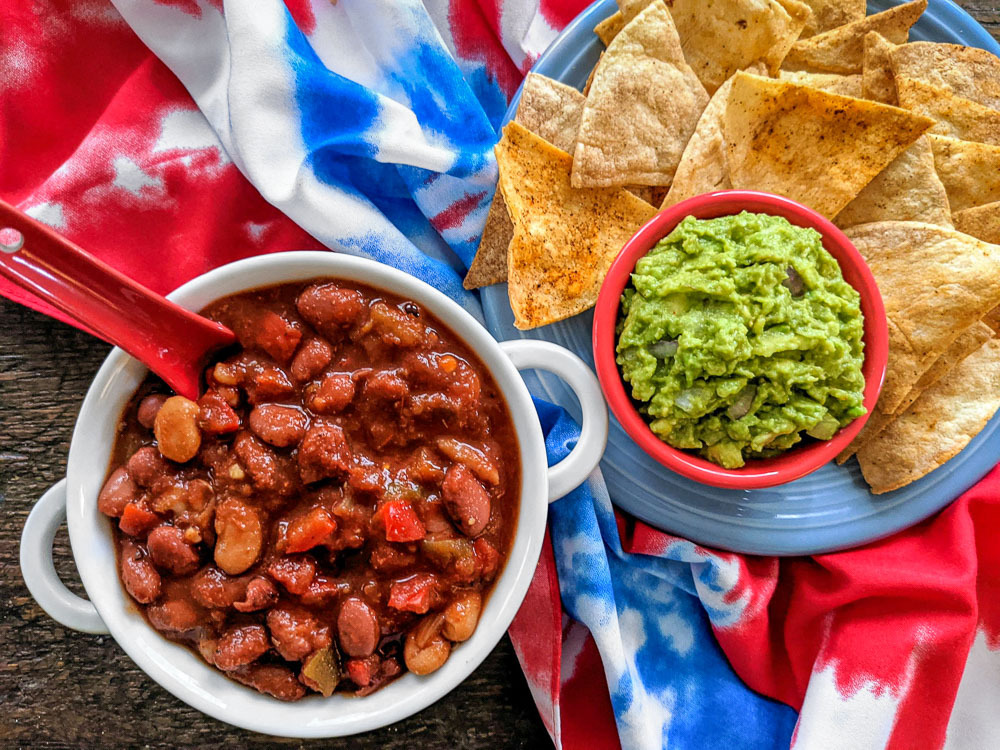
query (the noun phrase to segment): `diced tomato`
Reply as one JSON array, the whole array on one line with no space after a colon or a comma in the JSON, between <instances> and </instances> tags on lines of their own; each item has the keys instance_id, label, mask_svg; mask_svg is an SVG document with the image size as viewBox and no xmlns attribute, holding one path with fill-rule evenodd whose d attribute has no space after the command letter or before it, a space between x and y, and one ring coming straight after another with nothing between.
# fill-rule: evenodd
<instances>
[{"instance_id":1,"label":"diced tomato","mask_svg":"<svg viewBox=\"0 0 1000 750\"><path fill-rule=\"evenodd\" d=\"M392 500L384 504L379 512L384 523L386 540L392 542L409 542L418 541L424 538L426 534L426 529L410 503L405 500Z\"/></svg>"},{"instance_id":2,"label":"diced tomato","mask_svg":"<svg viewBox=\"0 0 1000 750\"><path fill-rule=\"evenodd\" d=\"M129 536L140 537L160 522L160 517L155 513L133 502L128 502L123 510L119 524L121 531Z\"/></svg>"},{"instance_id":3,"label":"diced tomato","mask_svg":"<svg viewBox=\"0 0 1000 750\"><path fill-rule=\"evenodd\" d=\"M499 553L485 538L481 537L474 541L473 547L475 555L481 567L481 576L488 580L494 576L497 570L499 563Z\"/></svg>"},{"instance_id":4,"label":"diced tomato","mask_svg":"<svg viewBox=\"0 0 1000 750\"><path fill-rule=\"evenodd\" d=\"M223 395L213 390L209 390L198 401L199 410L198 425L202 431L211 434L222 434L235 431L240 425L239 417L229 404Z\"/></svg>"},{"instance_id":5,"label":"diced tomato","mask_svg":"<svg viewBox=\"0 0 1000 750\"><path fill-rule=\"evenodd\" d=\"M288 553L295 553L304 552L324 542L337 528L337 523L328 511L322 507L315 507L306 514L292 520L288 525L285 535L284 551Z\"/></svg>"},{"instance_id":6,"label":"diced tomato","mask_svg":"<svg viewBox=\"0 0 1000 750\"><path fill-rule=\"evenodd\" d=\"M371 672L371 666L368 659L351 659L346 662L346 670L349 678L359 687L365 687L370 683L372 675Z\"/></svg>"},{"instance_id":7,"label":"diced tomato","mask_svg":"<svg viewBox=\"0 0 1000 750\"><path fill-rule=\"evenodd\" d=\"M401 611L407 611L419 614L424 614L430 609L432 595L437 584L437 577L432 574L417 574L407 579L393 582L390 588L389 606Z\"/></svg>"},{"instance_id":8,"label":"diced tomato","mask_svg":"<svg viewBox=\"0 0 1000 750\"><path fill-rule=\"evenodd\" d=\"M261 348L276 360L282 363L288 362L294 353L302 337L302 331L273 311L267 311L261 315L257 322L256 341Z\"/></svg>"}]
</instances>

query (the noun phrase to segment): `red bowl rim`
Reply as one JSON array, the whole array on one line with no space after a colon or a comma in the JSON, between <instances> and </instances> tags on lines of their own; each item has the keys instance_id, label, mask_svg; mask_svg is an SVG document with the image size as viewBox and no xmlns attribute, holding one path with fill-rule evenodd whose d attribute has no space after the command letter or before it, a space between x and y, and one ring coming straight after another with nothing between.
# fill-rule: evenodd
<instances>
[{"instance_id":1,"label":"red bowl rim","mask_svg":"<svg viewBox=\"0 0 1000 750\"><path fill-rule=\"evenodd\" d=\"M888 330L883 301L876 282L863 257L839 228L814 210L785 197L757 191L727 190L695 196L660 211L633 235L613 262L602 285L594 311L592 343L596 372L606 399L613 413L632 440L655 460L685 477L713 486L730 489L756 489L790 482L812 472L831 460L848 445L863 427L873 410L883 384L888 358ZM743 210L785 217L793 225L814 229L820 233L824 247L838 262L845 280L859 292L863 323L864 361L862 367L865 383L863 403L868 412L843 428L829 441L818 441L794 448L774 458L750 460L740 469L726 469L686 451L671 447L653 433L627 393L615 359L616 329L621 295L638 260L688 216L704 219L736 214Z\"/></svg>"}]
</instances>

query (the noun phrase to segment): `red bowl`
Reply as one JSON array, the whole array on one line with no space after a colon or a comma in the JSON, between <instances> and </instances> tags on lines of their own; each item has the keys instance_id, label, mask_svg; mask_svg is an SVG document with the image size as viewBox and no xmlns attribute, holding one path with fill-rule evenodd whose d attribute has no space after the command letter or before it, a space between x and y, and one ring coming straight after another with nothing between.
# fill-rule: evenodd
<instances>
[{"instance_id":1,"label":"red bowl","mask_svg":"<svg viewBox=\"0 0 1000 750\"><path fill-rule=\"evenodd\" d=\"M883 301L872 273L858 251L843 233L828 220L813 210L787 198L761 192L732 190L696 196L661 211L642 227L625 245L611 266L601 288L594 312L593 347L596 370L604 394L612 411L629 436L651 457L681 475L714 486L732 489L754 489L786 483L810 473L829 461L848 445L863 427L875 405L885 376L888 353L888 331ZM839 263L844 279L859 292L864 324L863 338L865 357L862 369L865 380L864 405L869 412L845 426L830 441L817 441L796 447L774 458L750 460L740 469L726 469L689 452L671 447L654 434L628 394L615 358L616 329L622 293L638 260L645 255L686 216L707 219L745 211L785 217L793 225L814 229L820 233L824 247Z\"/></svg>"}]
</instances>

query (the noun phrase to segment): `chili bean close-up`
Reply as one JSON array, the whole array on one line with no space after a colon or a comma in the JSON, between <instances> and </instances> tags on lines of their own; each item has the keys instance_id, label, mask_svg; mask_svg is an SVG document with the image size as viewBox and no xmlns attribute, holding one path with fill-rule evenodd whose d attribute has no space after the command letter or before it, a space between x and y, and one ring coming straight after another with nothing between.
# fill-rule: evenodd
<instances>
[{"instance_id":1,"label":"chili bean close-up","mask_svg":"<svg viewBox=\"0 0 1000 750\"><path fill-rule=\"evenodd\" d=\"M296 700L311 692L369 694L406 671L425 676L443 665L454 648L472 636L491 588L506 559L516 530L521 474L518 441L506 403L486 367L450 330L413 302L357 284L322 279L255 290L218 300L201 313L235 331L239 344L205 369L203 393L196 403L173 393L154 375L144 381L123 414L107 480L97 506L114 523L121 583L154 628L167 638L187 646L236 681L283 700Z\"/></svg>"}]
</instances>

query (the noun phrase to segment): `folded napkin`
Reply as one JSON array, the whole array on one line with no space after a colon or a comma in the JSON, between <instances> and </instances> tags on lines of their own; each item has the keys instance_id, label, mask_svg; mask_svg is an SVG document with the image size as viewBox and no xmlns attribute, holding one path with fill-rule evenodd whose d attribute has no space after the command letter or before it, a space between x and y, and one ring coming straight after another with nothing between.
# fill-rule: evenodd
<instances>
[{"instance_id":1,"label":"folded napkin","mask_svg":"<svg viewBox=\"0 0 1000 750\"><path fill-rule=\"evenodd\" d=\"M75 0L36 0L0 10L0 100L17 105L0 108L0 195L160 293L215 266L256 253L322 248L368 256L399 267L433 284L480 317L478 297L462 289L461 278L476 248L496 182L492 149L506 104L537 55L584 6L585 0L292 0ZM550 509L549 535L526 603L510 632L540 714L558 748L692 748L1000 748L1000 603L1000 472L996 471L938 516L887 540L845 553L784 560L720 553L653 529L616 511L599 472ZM538 401L551 462L569 453L579 431L562 410ZM60 318L42 302L0 282L1 294Z\"/></svg>"}]
</instances>

